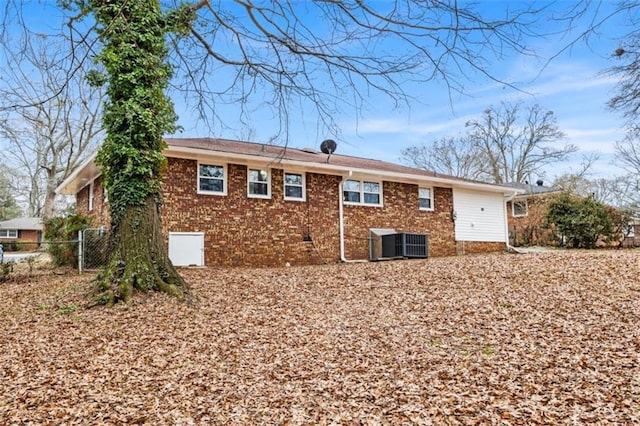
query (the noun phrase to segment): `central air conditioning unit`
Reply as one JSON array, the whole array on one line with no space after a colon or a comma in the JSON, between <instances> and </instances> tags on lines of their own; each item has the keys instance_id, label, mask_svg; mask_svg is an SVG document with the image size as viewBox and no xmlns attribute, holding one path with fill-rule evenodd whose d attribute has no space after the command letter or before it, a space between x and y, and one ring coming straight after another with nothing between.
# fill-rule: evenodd
<instances>
[{"instance_id":1,"label":"central air conditioning unit","mask_svg":"<svg viewBox=\"0 0 640 426\"><path fill-rule=\"evenodd\" d=\"M374 261L381 260L404 258L428 258L428 240L427 235L423 234L407 233L399 233L392 229L370 228L370 260Z\"/></svg>"},{"instance_id":2,"label":"central air conditioning unit","mask_svg":"<svg viewBox=\"0 0 640 426\"><path fill-rule=\"evenodd\" d=\"M396 233L382 236L382 253L383 257L425 258L428 258L427 235L423 234L405 233Z\"/></svg>"}]
</instances>

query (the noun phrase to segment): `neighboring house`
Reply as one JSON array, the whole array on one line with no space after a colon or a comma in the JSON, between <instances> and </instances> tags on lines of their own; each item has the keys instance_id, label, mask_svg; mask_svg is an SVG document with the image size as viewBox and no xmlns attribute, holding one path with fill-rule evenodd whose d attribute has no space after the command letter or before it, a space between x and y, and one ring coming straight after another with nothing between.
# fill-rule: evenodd
<instances>
[{"instance_id":1,"label":"neighboring house","mask_svg":"<svg viewBox=\"0 0 640 426\"><path fill-rule=\"evenodd\" d=\"M44 228L41 218L27 217L23 218L18 218L0 222L0 243L5 251L24 250L30 250L37 247L37 243L41 242Z\"/></svg>"},{"instance_id":2,"label":"neighboring house","mask_svg":"<svg viewBox=\"0 0 640 426\"><path fill-rule=\"evenodd\" d=\"M623 231L623 239L620 243L622 247L640 247L640 218L634 216L629 222L625 229Z\"/></svg>"},{"instance_id":3,"label":"neighboring house","mask_svg":"<svg viewBox=\"0 0 640 426\"><path fill-rule=\"evenodd\" d=\"M312 149L299 149L220 139L166 139L168 164L163 176L163 229L168 245L169 256L176 265L236 265L281 266L287 264L311 264L370 259L372 229L393 230L400 233L424 234L428 237L428 256L448 256L467 253L497 252L505 250L508 240L506 199L516 194L515 189L437 174L382 161L318 152ZM96 217L99 224L108 225L108 202L101 184L100 171L91 158L59 186L57 192L76 196L78 212Z\"/></svg>"},{"instance_id":4,"label":"neighboring house","mask_svg":"<svg viewBox=\"0 0 640 426\"><path fill-rule=\"evenodd\" d=\"M549 202L553 196L561 192L561 190L553 187L545 186L542 180L538 180L536 184L524 183L509 183L505 185L521 191L522 192L506 203L507 205L510 244L514 246L551 245L556 244L552 231L544 228L543 226Z\"/></svg>"}]
</instances>

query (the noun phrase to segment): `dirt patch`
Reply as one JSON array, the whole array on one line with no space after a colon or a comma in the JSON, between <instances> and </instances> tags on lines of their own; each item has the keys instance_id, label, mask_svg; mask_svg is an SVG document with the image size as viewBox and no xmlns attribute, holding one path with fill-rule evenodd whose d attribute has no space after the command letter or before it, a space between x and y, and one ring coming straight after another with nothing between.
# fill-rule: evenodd
<instances>
[{"instance_id":1,"label":"dirt patch","mask_svg":"<svg viewBox=\"0 0 640 426\"><path fill-rule=\"evenodd\" d=\"M88 276L50 274L0 285L0 424L8 424L432 424L638 424L640 420L640 250L625 250L480 256L278 269L183 269L200 299L191 307L159 294L138 296L132 308L82 310L82 295L89 288Z\"/></svg>"}]
</instances>

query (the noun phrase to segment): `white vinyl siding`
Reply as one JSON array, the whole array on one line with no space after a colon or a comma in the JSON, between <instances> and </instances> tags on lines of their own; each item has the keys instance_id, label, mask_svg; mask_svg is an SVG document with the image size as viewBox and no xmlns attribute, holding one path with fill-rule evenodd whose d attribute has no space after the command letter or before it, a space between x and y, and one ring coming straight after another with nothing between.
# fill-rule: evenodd
<instances>
[{"instance_id":1,"label":"white vinyl siding","mask_svg":"<svg viewBox=\"0 0 640 426\"><path fill-rule=\"evenodd\" d=\"M455 227L455 237L457 241L495 242L506 242L505 205L503 194L499 193L481 192L465 190L454 188L453 193L453 205L456 216Z\"/></svg>"}]
</instances>

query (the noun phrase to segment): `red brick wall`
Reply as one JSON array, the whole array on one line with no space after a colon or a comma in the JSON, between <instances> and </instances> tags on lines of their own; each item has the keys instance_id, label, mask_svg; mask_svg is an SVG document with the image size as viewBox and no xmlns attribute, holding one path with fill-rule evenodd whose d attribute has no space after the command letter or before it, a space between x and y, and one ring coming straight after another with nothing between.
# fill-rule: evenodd
<instances>
[{"instance_id":1,"label":"red brick wall","mask_svg":"<svg viewBox=\"0 0 640 426\"><path fill-rule=\"evenodd\" d=\"M540 195L529 197L527 201L528 209L528 214L524 216L513 217L512 201L507 203L508 223L510 242L513 246L554 245L555 243L553 234L551 230L543 228L543 225L551 196Z\"/></svg>"},{"instance_id":2,"label":"red brick wall","mask_svg":"<svg viewBox=\"0 0 640 426\"><path fill-rule=\"evenodd\" d=\"M233 266L240 265L273 266L304 264L334 263L340 261L338 185L342 177L312 173L306 173L306 202L283 200L283 170L275 168L271 171L271 199L247 198L247 166L230 164L227 170L227 196L197 194L197 160L170 158L163 180L164 205L163 210L163 232L203 232L205 236L205 264L211 266ZM428 234L429 256L448 256L457 254L457 246L454 240L454 224L451 218L453 197L451 188L434 188L434 211L421 211L418 207L418 185L384 181L383 186L383 207L344 205L345 255L347 259L367 259L369 255L369 228L392 228L399 232ZM77 194L78 211L95 217L98 224L108 224L108 205L104 204L100 182L96 180L94 188L94 210L88 213L88 187ZM502 243L479 244L475 250L472 243L467 242L468 252L505 250ZM312 238L312 242L302 240L308 235Z\"/></svg>"},{"instance_id":3,"label":"red brick wall","mask_svg":"<svg viewBox=\"0 0 640 426\"><path fill-rule=\"evenodd\" d=\"M459 255L478 254L487 253L494 253L501 252L505 251L505 243L501 242L487 242L465 241L457 241L456 254Z\"/></svg>"},{"instance_id":4,"label":"red brick wall","mask_svg":"<svg viewBox=\"0 0 640 426\"><path fill-rule=\"evenodd\" d=\"M228 165L227 196L197 194L197 162L193 160L175 159L171 158L164 179L164 191L163 232L205 232L205 265L255 265L316 264L324 262L334 262L338 260L338 240L337 177L310 173L306 175L307 202L289 201L283 199L283 170L273 169L271 179L272 199L247 198L247 167L240 165ZM312 237L313 243L302 241L306 233Z\"/></svg>"},{"instance_id":5,"label":"red brick wall","mask_svg":"<svg viewBox=\"0 0 640 426\"><path fill-rule=\"evenodd\" d=\"M434 187L434 211L419 210L417 185L384 181L383 186L383 207L357 206L345 205L344 212L345 240L345 252L347 259L365 259L369 257L369 228L390 228L400 232L428 234L429 256L440 256L455 255L454 224L451 217L453 198L451 189Z\"/></svg>"},{"instance_id":6,"label":"red brick wall","mask_svg":"<svg viewBox=\"0 0 640 426\"><path fill-rule=\"evenodd\" d=\"M97 227L104 226L108 227L110 224L109 207L108 202L105 202L105 192L101 183L101 179L99 176L94 182L93 190L94 194L93 209L89 212L89 185L86 186L76 194L76 208L78 212L84 215L92 217L94 222L93 225Z\"/></svg>"}]
</instances>

